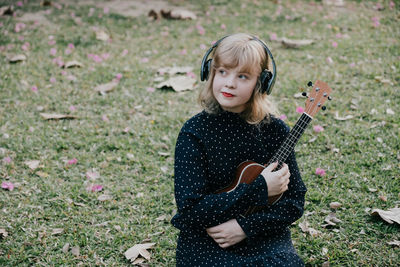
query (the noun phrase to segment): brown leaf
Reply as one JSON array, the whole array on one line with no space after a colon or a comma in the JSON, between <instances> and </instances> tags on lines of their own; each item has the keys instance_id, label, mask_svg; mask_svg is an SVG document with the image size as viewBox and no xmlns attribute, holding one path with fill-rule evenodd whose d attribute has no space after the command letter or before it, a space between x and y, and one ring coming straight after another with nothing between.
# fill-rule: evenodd
<instances>
[{"instance_id":1,"label":"brown leaf","mask_svg":"<svg viewBox=\"0 0 400 267\"><path fill-rule=\"evenodd\" d=\"M161 74L166 74L166 73L170 75L181 74L185 74L193 71L193 67L188 66L184 66L182 67L164 67L157 70L158 73Z\"/></svg>"},{"instance_id":2,"label":"brown leaf","mask_svg":"<svg viewBox=\"0 0 400 267\"><path fill-rule=\"evenodd\" d=\"M387 197L383 195L380 195L379 198L380 199L385 202L387 201Z\"/></svg>"},{"instance_id":3,"label":"brown leaf","mask_svg":"<svg viewBox=\"0 0 400 267\"><path fill-rule=\"evenodd\" d=\"M174 76L176 77L172 77L166 81L161 83L157 85L157 88L161 89L162 88L171 88L177 92L178 92L186 90L193 90L196 82L196 79L190 77L184 76Z\"/></svg>"},{"instance_id":4,"label":"brown leaf","mask_svg":"<svg viewBox=\"0 0 400 267\"><path fill-rule=\"evenodd\" d=\"M328 224L324 225L322 225L322 227L335 226L337 225L335 224L342 222L341 220L336 217L336 213L332 213L334 212L331 213L326 217L324 221Z\"/></svg>"},{"instance_id":5,"label":"brown leaf","mask_svg":"<svg viewBox=\"0 0 400 267\"><path fill-rule=\"evenodd\" d=\"M352 119L355 117L352 115L347 115L344 117L340 117L338 111L336 111L335 114L335 119L341 121Z\"/></svg>"},{"instance_id":6,"label":"brown leaf","mask_svg":"<svg viewBox=\"0 0 400 267\"><path fill-rule=\"evenodd\" d=\"M389 245L396 246L400 247L400 241L396 240L394 240L386 243Z\"/></svg>"},{"instance_id":7,"label":"brown leaf","mask_svg":"<svg viewBox=\"0 0 400 267\"><path fill-rule=\"evenodd\" d=\"M118 84L118 82L117 81L113 81L105 84L98 85L94 90L100 93L106 93L112 91Z\"/></svg>"},{"instance_id":8,"label":"brown leaf","mask_svg":"<svg viewBox=\"0 0 400 267\"><path fill-rule=\"evenodd\" d=\"M69 243L66 243L63 247L62 249L63 253L67 253L69 249L70 245Z\"/></svg>"},{"instance_id":9,"label":"brown leaf","mask_svg":"<svg viewBox=\"0 0 400 267\"><path fill-rule=\"evenodd\" d=\"M76 246L71 248L71 253L77 257L79 257L80 253L80 249L79 246Z\"/></svg>"},{"instance_id":10,"label":"brown leaf","mask_svg":"<svg viewBox=\"0 0 400 267\"><path fill-rule=\"evenodd\" d=\"M341 203L337 202L331 202L330 204L330 208L335 209L339 209L337 208L341 207Z\"/></svg>"},{"instance_id":11,"label":"brown leaf","mask_svg":"<svg viewBox=\"0 0 400 267\"><path fill-rule=\"evenodd\" d=\"M56 114L44 113L40 113L40 114L44 119L48 120L55 119L55 120L62 119L73 119L77 118L76 116L64 114Z\"/></svg>"},{"instance_id":12,"label":"brown leaf","mask_svg":"<svg viewBox=\"0 0 400 267\"><path fill-rule=\"evenodd\" d=\"M373 209L371 215L375 216L378 215L385 221L391 224L392 224L395 222L398 224L400 224L400 208L394 208L387 210L387 211L379 209Z\"/></svg>"},{"instance_id":13,"label":"brown leaf","mask_svg":"<svg viewBox=\"0 0 400 267\"><path fill-rule=\"evenodd\" d=\"M13 16L12 15L14 14L13 7L14 6L2 6L4 7L0 7L0 16L7 15Z\"/></svg>"},{"instance_id":14,"label":"brown leaf","mask_svg":"<svg viewBox=\"0 0 400 267\"><path fill-rule=\"evenodd\" d=\"M304 39L298 39L298 40L286 38L287 37L282 37L280 40L283 46L287 48L298 48L304 46L310 45L314 43L314 40Z\"/></svg>"},{"instance_id":15,"label":"brown leaf","mask_svg":"<svg viewBox=\"0 0 400 267\"><path fill-rule=\"evenodd\" d=\"M99 40L104 41L108 41L110 37L108 33L107 33L103 30L99 30L95 32L96 34L96 39Z\"/></svg>"},{"instance_id":16,"label":"brown leaf","mask_svg":"<svg viewBox=\"0 0 400 267\"><path fill-rule=\"evenodd\" d=\"M137 244L132 247L129 249L124 253L125 257L133 262L136 260L139 255L140 255L147 259L148 261L150 258L150 254L147 250L147 249L151 249L155 244L156 243L145 243L143 244Z\"/></svg>"},{"instance_id":17,"label":"brown leaf","mask_svg":"<svg viewBox=\"0 0 400 267\"><path fill-rule=\"evenodd\" d=\"M172 11L171 9L170 15L171 19L189 20L193 20L197 19L196 15L192 12L187 10L181 9L173 9Z\"/></svg>"},{"instance_id":18,"label":"brown leaf","mask_svg":"<svg viewBox=\"0 0 400 267\"><path fill-rule=\"evenodd\" d=\"M42 178L46 178L50 175L48 173L40 171L37 171L35 174Z\"/></svg>"},{"instance_id":19,"label":"brown leaf","mask_svg":"<svg viewBox=\"0 0 400 267\"><path fill-rule=\"evenodd\" d=\"M103 201L112 200L112 196L105 194L100 195L97 199L100 201Z\"/></svg>"},{"instance_id":20,"label":"brown leaf","mask_svg":"<svg viewBox=\"0 0 400 267\"><path fill-rule=\"evenodd\" d=\"M68 68L79 67L77 68L83 67L83 64L77 61L70 61L66 62L63 66L64 68Z\"/></svg>"},{"instance_id":21,"label":"brown leaf","mask_svg":"<svg viewBox=\"0 0 400 267\"><path fill-rule=\"evenodd\" d=\"M8 61L11 63L16 63L21 61L25 61L26 60L26 56L22 54L17 54L19 55L14 55L7 57Z\"/></svg>"},{"instance_id":22,"label":"brown leaf","mask_svg":"<svg viewBox=\"0 0 400 267\"><path fill-rule=\"evenodd\" d=\"M56 228L52 230L52 235L55 235L63 233L64 229L62 228Z\"/></svg>"},{"instance_id":23,"label":"brown leaf","mask_svg":"<svg viewBox=\"0 0 400 267\"><path fill-rule=\"evenodd\" d=\"M313 228L309 227L309 223L306 221L299 223L299 226L303 232L308 233L313 237L315 237L321 234L321 232Z\"/></svg>"},{"instance_id":24,"label":"brown leaf","mask_svg":"<svg viewBox=\"0 0 400 267\"><path fill-rule=\"evenodd\" d=\"M0 238L3 238L8 236L8 234L6 230L2 228L0 228Z\"/></svg>"},{"instance_id":25,"label":"brown leaf","mask_svg":"<svg viewBox=\"0 0 400 267\"><path fill-rule=\"evenodd\" d=\"M33 160L29 161L25 161L24 163L32 170L34 170L39 167L40 162L39 160Z\"/></svg>"}]
</instances>

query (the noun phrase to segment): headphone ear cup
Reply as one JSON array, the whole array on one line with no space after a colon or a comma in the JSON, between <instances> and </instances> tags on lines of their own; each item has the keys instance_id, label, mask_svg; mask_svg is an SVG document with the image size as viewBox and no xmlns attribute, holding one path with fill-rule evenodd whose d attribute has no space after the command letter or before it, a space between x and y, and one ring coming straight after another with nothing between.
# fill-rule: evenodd
<instances>
[{"instance_id":1,"label":"headphone ear cup","mask_svg":"<svg viewBox=\"0 0 400 267\"><path fill-rule=\"evenodd\" d=\"M203 81L208 80L211 68L212 59L208 59L202 67L201 74L201 81Z\"/></svg>"},{"instance_id":2,"label":"headphone ear cup","mask_svg":"<svg viewBox=\"0 0 400 267\"><path fill-rule=\"evenodd\" d=\"M260 75L261 91L262 95L263 94L269 91L270 84L269 81L270 81L272 77L272 73L268 70L267 71L266 69L262 71Z\"/></svg>"}]
</instances>

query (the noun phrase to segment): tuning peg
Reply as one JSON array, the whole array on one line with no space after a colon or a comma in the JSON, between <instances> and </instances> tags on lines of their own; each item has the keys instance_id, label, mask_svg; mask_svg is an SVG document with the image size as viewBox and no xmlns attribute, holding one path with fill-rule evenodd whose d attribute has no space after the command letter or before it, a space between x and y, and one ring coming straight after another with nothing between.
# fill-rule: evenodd
<instances>
[{"instance_id":1,"label":"tuning peg","mask_svg":"<svg viewBox=\"0 0 400 267\"><path fill-rule=\"evenodd\" d=\"M328 96L328 100L332 100L332 97L330 96Z\"/></svg>"},{"instance_id":2,"label":"tuning peg","mask_svg":"<svg viewBox=\"0 0 400 267\"><path fill-rule=\"evenodd\" d=\"M312 87L313 85L313 84L310 80L307 84L307 86Z\"/></svg>"},{"instance_id":3,"label":"tuning peg","mask_svg":"<svg viewBox=\"0 0 400 267\"><path fill-rule=\"evenodd\" d=\"M326 110L326 106L322 106L321 110L322 108L322 110Z\"/></svg>"},{"instance_id":4,"label":"tuning peg","mask_svg":"<svg viewBox=\"0 0 400 267\"><path fill-rule=\"evenodd\" d=\"M302 92L302 96L307 97L307 93L306 92Z\"/></svg>"}]
</instances>

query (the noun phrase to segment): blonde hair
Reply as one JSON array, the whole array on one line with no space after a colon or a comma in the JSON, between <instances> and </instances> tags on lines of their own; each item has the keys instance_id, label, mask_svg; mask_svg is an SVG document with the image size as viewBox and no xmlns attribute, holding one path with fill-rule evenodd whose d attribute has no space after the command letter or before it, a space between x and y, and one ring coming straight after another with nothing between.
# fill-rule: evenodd
<instances>
[{"instance_id":1,"label":"blonde hair","mask_svg":"<svg viewBox=\"0 0 400 267\"><path fill-rule=\"evenodd\" d=\"M262 44L252 36L244 33L238 33L224 38L213 51L211 69L209 74L209 78L199 95L198 101L207 113L216 114L223 111L213 94L213 81L217 67L233 68L240 66L242 72L256 73L259 75L263 69L267 69L271 70L272 68L270 60ZM250 124L257 124L261 122L269 122L270 115L277 115L277 110L270 100L267 94L260 94L261 82L258 80L254 89L251 97L247 104L245 109L240 115L244 120Z\"/></svg>"}]
</instances>

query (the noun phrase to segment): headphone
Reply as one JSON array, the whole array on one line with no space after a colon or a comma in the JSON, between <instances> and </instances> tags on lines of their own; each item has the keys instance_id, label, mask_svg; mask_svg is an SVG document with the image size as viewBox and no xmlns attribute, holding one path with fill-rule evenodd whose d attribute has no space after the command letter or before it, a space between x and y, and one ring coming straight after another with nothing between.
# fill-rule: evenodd
<instances>
[{"instance_id":1,"label":"headphone","mask_svg":"<svg viewBox=\"0 0 400 267\"><path fill-rule=\"evenodd\" d=\"M270 94L274 85L276 78L276 65L273 57L271 52L264 42L253 35L251 40L257 40L263 47L266 53L271 60L273 69L273 73L267 69L262 70L259 79L261 84L260 91L261 94ZM211 53L219 44L222 40L231 35L228 35L215 42L212 47L208 49L204 56L202 60L200 74L201 81L208 80L211 68L212 63L212 59L208 59L208 57Z\"/></svg>"}]
</instances>

